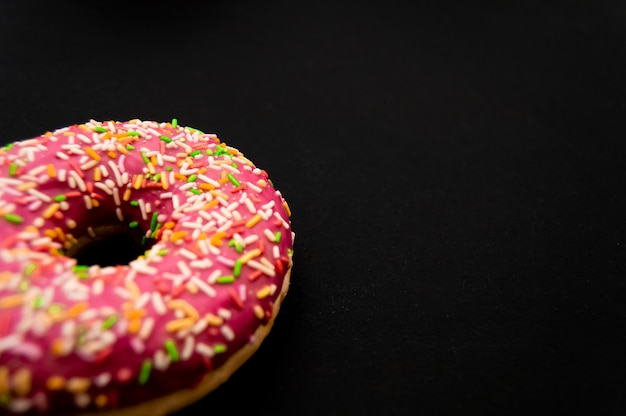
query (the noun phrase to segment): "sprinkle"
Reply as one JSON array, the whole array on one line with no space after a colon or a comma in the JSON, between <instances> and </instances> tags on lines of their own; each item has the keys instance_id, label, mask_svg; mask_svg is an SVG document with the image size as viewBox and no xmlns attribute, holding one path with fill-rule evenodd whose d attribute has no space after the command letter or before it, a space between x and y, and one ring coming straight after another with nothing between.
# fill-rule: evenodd
<instances>
[{"instance_id":1,"label":"sprinkle","mask_svg":"<svg viewBox=\"0 0 626 416\"><path fill-rule=\"evenodd\" d=\"M221 284L228 284L234 282L235 279L234 276L222 276L218 277L216 283Z\"/></svg>"},{"instance_id":2,"label":"sprinkle","mask_svg":"<svg viewBox=\"0 0 626 416\"><path fill-rule=\"evenodd\" d=\"M107 129L99 126L97 126L93 128L94 131L100 133L104 133L108 131Z\"/></svg>"},{"instance_id":3,"label":"sprinkle","mask_svg":"<svg viewBox=\"0 0 626 416\"><path fill-rule=\"evenodd\" d=\"M70 393L77 394L86 392L89 388L91 384L90 380L88 378L78 377L73 377L68 379L66 384L66 388Z\"/></svg>"},{"instance_id":4,"label":"sprinkle","mask_svg":"<svg viewBox=\"0 0 626 416\"><path fill-rule=\"evenodd\" d=\"M263 319L265 316L265 314L262 307L259 305L255 305L254 309L254 313L258 320L259 319Z\"/></svg>"},{"instance_id":5,"label":"sprinkle","mask_svg":"<svg viewBox=\"0 0 626 416\"><path fill-rule=\"evenodd\" d=\"M171 122L172 127L174 127L174 128L178 126L178 120L175 118L173 118Z\"/></svg>"},{"instance_id":6,"label":"sprinkle","mask_svg":"<svg viewBox=\"0 0 626 416\"><path fill-rule=\"evenodd\" d=\"M195 320L199 319L199 315L196 309L190 304L184 300L180 299L174 299L167 304L170 309L178 309L183 311L186 315Z\"/></svg>"},{"instance_id":7,"label":"sprinkle","mask_svg":"<svg viewBox=\"0 0 626 416\"><path fill-rule=\"evenodd\" d=\"M25 299L24 295L20 294L14 294L16 295L11 295L1 298L0 299L0 309L6 309L16 307L21 305L24 303Z\"/></svg>"},{"instance_id":8,"label":"sprinkle","mask_svg":"<svg viewBox=\"0 0 626 416\"><path fill-rule=\"evenodd\" d=\"M172 320L166 324L165 328L167 332L176 332L182 329L186 329L191 327L195 324L196 320L192 318L184 318L180 319Z\"/></svg>"},{"instance_id":9,"label":"sprinkle","mask_svg":"<svg viewBox=\"0 0 626 416\"><path fill-rule=\"evenodd\" d=\"M228 173L227 176L231 183L235 186L240 186L241 184L234 176L232 173Z\"/></svg>"},{"instance_id":10,"label":"sprinkle","mask_svg":"<svg viewBox=\"0 0 626 416\"><path fill-rule=\"evenodd\" d=\"M149 377L151 371L152 365L152 361L149 359L145 359L142 364L138 380L140 384L145 384L147 381Z\"/></svg>"},{"instance_id":11,"label":"sprinkle","mask_svg":"<svg viewBox=\"0 0 626 416\"><path fill-rule=\"evenodd\" d=\"M171 143L172 141L172 139L166 136L162 135L160 136L160 140L161 140L167 143Z\"/></svg>"},{"instance_id":12,"label":"sprinkle","mask_svg":"<svg viewBox=\"0 0 626 416\"><path fill-rule=\"evenodd\" d=\"M65 388L66 381L65 378L59 375L54 375L49 377L46 381L46 386L48 389L53 391L58 390Z\"/></svg>"},{"instance_id":13,"label":"sprinkle","mask_svg":"<svg viewBox=\"0 0 626 416\"><path fill-rule=\"evenodd\" d=\"M239 259L237 260L236 260L234 265L233 272L234 277L239 277L241 273L242 263L243 262Z\"/></svg>"},{"instance_id":14,"label":"sprinkle","mask_svg":"<svg viewBox=\"0 0 626 416\"><path fill-rule=\"evenodd\" d=\"M16 214L5 214L3 219L11 223L18 224L22 224L24 221L23 217L20 216Z\"/></svg>"},{"instance_id":15,"label":"sprinkle","mask_svg":"<svg viewBox=\"0 0 626 416\"><path fill-rule=\"evenodd\" d=\"M104 329L110 329L118 320L118 319L117 315L112 315L103 322L102 327Z\"/></svg>"},{"instance_id":16,"label":"sprinkle","mask_svg":"<svg viewBox=\"0 0 626 416\"><path fill-rule=\"evenodd\" d=\"M96 161L100 161L101 159L100 155L99 155L90 147L85 147L84 149L85 151L90 157Z\"/></svg>"},{"instance_id":17,"label":"sprinkle","mask_svg":"<svg viewBox=\"0 0 626 416\"><path fill-rule=\"evenodd\" d=\"M214 347L214 351L217 355L218 354L226 352L227 349L226 345L222 344L216 344Z\"/></svg>"},{"instance_id":18,"label":"sprinkle","mask_svg":"<svg viewBox=\"0 0 626 416\"><path fill-rule=\"evenodd\" d=\"M165 348L167 351L172 361L175 362L179 360L179 357L177 349L175 343L170 339L169 339L165 341Z\"/></svg>"},{"instance_id":19,"label":"sprinkle","mask_svg":"<svg viewBox=\"0 0 626 416\"><path fill-rule=\"evenodd\" d=\"M260 214L258 213L251 218L247 221L245 225L247 228L251 228L259 222L262 218Z\"/></svg>"},{"instance_id":20,"label":"sprinkle","mask_svg":"<svg viewBox=\"0 0 626 416\"><path fill-rule=\"evenodd\" d=\"M270 295L271 293L271 288L268 284L267 286L265 286L257 292L256 297L257 295L257 299L263 299Z\"/></svg>"}]
</instances>

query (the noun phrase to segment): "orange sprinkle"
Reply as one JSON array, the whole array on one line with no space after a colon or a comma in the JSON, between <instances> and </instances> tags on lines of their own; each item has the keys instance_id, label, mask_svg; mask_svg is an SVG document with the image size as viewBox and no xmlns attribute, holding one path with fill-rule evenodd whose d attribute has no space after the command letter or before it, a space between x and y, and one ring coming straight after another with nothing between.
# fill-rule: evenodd
<instances>
[{"instance_id":1,"label":"orange sprinkle","mask_svg":"<svg viewBox=\"0 0 626 416\"><path fill-rule=\"evenodd\" d=\"M13 376L13 386L15 391L18 396L25 396L29 394L31 389L32 381L32 376L30 370L26 368L19 368Z\"/></svg>"},{"instance_id":2,"label":"orange sprinkle","mask_svg":"<svg viewBox=\"0 0 626 416\"><path fill-rule=\"evenodd\" d=\"M64 355L65 351L66 341L61 338L57 338L52 341L51 346L51 351L54 356L60 356Z\"/></svg>"},{"instance_id":3,"label":"orange sprinkle","mask_svg":"<svg viewBox=\"0 0 626 416\"><path fill-rule=\"evenodd\" d=\"M106 140L112 137L112 133L111 135L110 131L105 132L101 137L101 140Z\"/></svg>"},{"instance_id":4,"label":"orange sprinkle","mask_svg":"<svg viewBox=\"0 0 626 416\"><path fill-rule=\"evenodd\" d=\"M116 159L117 155L114 151L109 151L107 154L109 158L114 159Z\"/></svg>"},{"instance_id":5,"label":"orange sprinkle","mask_svg":"<svg viewBox=\"0 0 626 416\"><path fill-rule=\"evenodd\" d=\"M94 181L96 182L100 182L102 178L102 174L101 170L99 166L97 166L94 170Z\"/></svg>"},{"instance_id":6,"label":"orange sprinkle","mask_svg":"<svg viewBox=\"0 0 626 416\"><path fill-rule=\"evenodd\" d=\"M196 320L192 318L184 318L182 319L178 319L170 321L166 324L165 328L167 332L174 332L191 327L195 324Z\"/></svg>"},{"instance_id":7,"label":"orange sprinkle","mask_svg":"<svg viewBox=\"0 0 626 416\"><path fill-rule=\"evenodd\" d=\"M108 399L106 395L104 394L100 394L95 397L94 401L96 405L96 406L101 408L107 405L108 401Z\"/></svg>"},{"instance_id":8,"label":"orange sprinkle","mask_svg":"<svg viewBox=\"0 0 626 416\"><path fill-rule=\"evenodd\" d=\"M164 173L162 173L160 178L163 189L166 190L169 188L168 177L168 175Z\"/></svg>"},{"instance_id":9,"label":"orange sprinkle","mask_svg":"<svg viewBox=\"0 0 626 416\"><path fill-rule=\"evenodd\" d=\"M63 376L57 375L53 375L48 378L46 382L46 387L50 390L60 390L64 388L65 386L65 379Z\"/></svg>"},{"instance_id":10,"label":"orange sprinkle","mask_svg":"<svg viewBox=\"0 0 626 416\"><path fill-rule=\"evenodd\" d=\"M95 152L91 147L85 147L84 150L91 158L97 161L100 161L101 159L100 155Z\"/></svg>"},{"instance_id":11,"label":"orange sprinkle","mask_svg":"<svg viewBox=\"0 0 626 416\"><path fill-rule=\"evenodd\" d=\"M222 243L222 239L225 237L226 233L222 231L215 234L211 237L209 241L211 245L216 246L220 246Z\"/></svg>"},{"instance_id":12,"label":"orange sprinkle","mask_svg":"<svg viewBox=\"0 0 626 416\"><path fill-rule=\"evenodd\" d=\"M134 189L138 190L142 187L141 186L143 179L143 174L140 174L136 176L133 184Z\"/></svg>"},{"instance_id":13,"label":"orange sprinkle","mask_svg":"<svg viewBox=\"0 0 626 416\"><path fill-rule=\"evenodd\" d=\"M219 316L217 316L210 313L206 314L204 318L207 323L212 326L219 326L223 324L223 318Z\"/></svg>"},{"instance_id":14,"label":"orange sprinkle","mask_svg":"<svg viewBox=\"0 0 626 416\"><path fill-rule=\"evenodd\" d=\"M6 309L16 307L21 305L24 303L25 299L24 295L20 294L14 294L16 295L11 295L4 297L0 299L0 309Z\"/></svg>"},{"instance_id":15,"label":"orange sprinkle","mask_svg":"<svg viewBox=\"0 0 626 416\"><path fill-rule=\"evenodd\" d=\"M219 201L215 199L206 203L203 208L205 210L209 210L219 204Z\"/></svg>"},{"instance_id":16,"label":"orange sprinkle","mask_svg":"<svg viewBox=\"0 0 626 416\"><path fill-rule=\"evenodd\" d=\"M92 203L93 207L98 207L100 204L98 200L94 198L92 198Z\"/></svg>"},{"instance_id":17,"label":"orange sprinkle","mask_svg":"<svg viewBox=\"0 0 626 416\"><path fill-rule=\"evenodd\" d=\"M174 174L174 178L178 180L185 181L187 180L187 177L184 175L178 172L175 172Z\"/></svg>"},{"instance_id":18,"label":"orange sprinkle","mask_svg":"<svg viewBox=\"0 0 626 416\"><path fill-rule=\"evenodd\" d=\"M191 294L195 294L198 293L199 290L196 284L190 281L186 283L185 286L187 289Z\"/></svg>"},{"instance_id":19,"label":"orange sprinkle","mask_svg":"<svg viewBox=\"0 0 626 416\"><path fill-rule=\"evenodd\" d=\"M199 183L199 188L203 190L211 190L215 189L215 186L209 183L201 183L200 185Z\"/></svg>"},{"instance_id":20,"label":"orange sprinkle","mask_svg":"<svg viewBox=\"0 0 626 416\"><path fill-rule=\"evenodd\" d=\"M123 195L123 199L124 201L128 201L130 200L131 192L132 192L130 188L127 188L124 193Z\"/></svg>"},{"instance_id":21,"label":"orange sprinkle","mask_svg":"<svg viewBox=\"0 0 626 416\"><path fill-rule=\"evenodd\" d=\"M50 219L58 210L60 206L60 204L56 203L52 203L45 209L42 215L45 219Z\"/></svg>"},{"instance_id":22,"label":"orange sprinkle","mask_svg":"<svg viewBox=\"0 0 626 416\"><path fill-rule=\"evenodd\" d=\"M257 213L251 218L247 221L245 225L247 228L251 228L255 225L262 219L261 215Z\"/></svg>"},{"instance_id":23,"label":"orange sprinkle","mask_svg":"<svg viewBox=\"0 0 626 416\"><path fill-rule=\"evenodd\" d=\"M47 229L44 231L44 235L52 239L54 239L57 237L57 233L52 229Z\"/></svg>"},{"instance_id":24,"label":"orange sprinkle","mask_svg":"<svg viewBox=\"0 0 626 416\"><path fill-rule=\"evenodd\" d=\"M132 334L138 333L140 329L141 325L141 319L137 318L132 318L134 319L130 319L128 327L128 332Z\"/></svg>"},{"instance_id":25,"label":"orange sprinkle","mask_svg":"<svg viewBox=\"0 0 626 416\"><path fill-rule=\"evenodd\" d=\"M26 190L35 188L38 185L34 182L26 182L21 184L15 188L19 191L26 191Z\"/></svg>"},{"instance_id":26,"label":"orange sprinkle","mask_svg":"<svg viewBox=\"0 0 626 416\"><path fill-rule=\"evenodd\" d=\"M84 124L82 124L78 126L78 127L88 133L92 133L92 130Z\"/></svg>"},{"instance_id":27,"label":"orange sprinkle","mask_svg":"<svg viewBox=\"0 0 626 416\"><path fill-rule=\"evenodd\" d=\"M47 167L47 172L49 177L54 178L56 177L56 171L54 165L50 164L48 164Z\"/></svg>"},{"instance_id":28,"label":"orange sprinkle","mask_svg":"<svg viewBox=\"0 0 626 416\"><path fill-rule=\"evenodd\" d=\"M256 184L260 187L263 188L265 188L267 185L266 181L262 179L261 179L259 180L258 180Z\"/></svg>"},{"instance_id":29,"label":"orange sprinkle","mask_svg":"<svg viewBox=\"0 0 626 416\"><path fill-rule=\"evenodd\" d=\"M291 216L291 211L289 206L286 201L283 201L283 205L286 210L289 217Z\"/></svg>"},{"instance_id":30,"label":"orange sprinkle","mask_svg":"<svg viewBox=\"0 0 626 416\"><path fill-rule=\"evenodd\" d=\"M187 236L187 232L185 231L178 231L173 233L172 232L171 238L170 236L171 241L175 243L176 242L186 237Z\"/></svg>"},{"instance_id":31,"label":"orange sprinkle","mask_svg":"<svg viewBox=\"0 0 626 416\"><path fill-rule=\"evenodd\" d=\"M85 302L81 302L72 306L66 313L67 318L75 318L77 317L84 311L88 308L88 304Z\"/></svg>"},{"instance_id":32,"label":"orange sprinkle","mask_svg":"<svg viewBox=\"0 0 626 416\"><path fill-rule=\"evenodd\" d=\"M90 380L88 378L78 377L73 377L68 379L66 385L66 389L71 393L77 394L86 392L89 388L91 384Z\"/></svg>"},{"instance_id":33,"label":"orange sprinkle","mask_svg":"<svg viewBox=\"0 0 626 416\"><path fill-rule=\"evenodd\" d=\"M118 152L119 152L125 155L128 154L128 150L123 146L119 143L117 143L117 147L116 145Z\"/></svg>"},{"instance_id":34,"label":"orange sprinkle","mask_svg":"<svg viewBox=\"0 0 626 416\"><path fill-rule=\"evenodd\" d=\"M216 197L219 196L226 200L230 199L228 195L224 193L219 191L220 190L212 190L209 192L212 196Z\"/></svg>"}]
</instances>

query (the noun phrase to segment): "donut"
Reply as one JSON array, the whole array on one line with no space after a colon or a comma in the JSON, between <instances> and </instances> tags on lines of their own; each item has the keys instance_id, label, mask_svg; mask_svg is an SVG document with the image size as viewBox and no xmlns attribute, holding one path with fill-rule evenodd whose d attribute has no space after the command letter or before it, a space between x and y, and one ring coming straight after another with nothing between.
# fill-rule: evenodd
<instances>
[{"instance_id":1,"label":"donut","mask_svg":"<svg viewBox=\"0 0 626 416\"><path fill-rule=\"evenodd\" d=\"M289 286L294 241L288 204L269 178L268 173L214 135L172 122L134 121L87 121L4 146L0 151L0 414L31 414L164 415L184 407L218 387L255 352L270 330ZM120 253L130 258L119 263Z\"/></svg>"}]
</instances>

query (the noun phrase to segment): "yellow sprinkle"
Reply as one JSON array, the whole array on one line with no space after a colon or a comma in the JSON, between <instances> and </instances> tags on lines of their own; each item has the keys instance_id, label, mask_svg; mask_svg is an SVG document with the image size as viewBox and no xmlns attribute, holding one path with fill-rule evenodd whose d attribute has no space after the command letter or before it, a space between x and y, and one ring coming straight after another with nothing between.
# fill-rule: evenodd
<instances>
[{"instance_id":1,"label":"yellow sprinkle","mask_svg":"<svg viewBox=\"0 0 626 416\"><path fill-rule=\"evenodd\" d=\"M50 164L48 165L47 166L47 172L49 177L54 178L56 177L56 171L54 165Z\"/></svg>"},{"instance_id":2,"label":"yellow sprinkle","mask_svg":"<svg viewBox=\"0 0 626 416\"><path fill-rule=\"evenodd\" d=\"M101 408L105 406L107 406L106 405L108 401L107 396L104 394L100 394L95 397L94 401L96 405L96 406Z\"/></svg>"},{"instance_id":3,"label":"yellow sprinkle","mask_svg":"<svg viewBox=\"0 0 626 416\"><path fill-rule=\"evenodd\" d=\"M57 375L53 375L48 378L46 382L46 387L50 390L60 390L64 388L65 386L65 379L63 376Z\"/></svg>"},{"instance_id":4,"label":"yellow sprinkle","mask_svg":"<svg viewBox=\"0 0 626 416\"><path fill-rule=\"evenodd\" d=\"M179 309L183 311L187 316L195 320L199 319L199 315L196 309L192 305L185 301L181 299L173 299L168 304L169 309Z\"/></svg>"},{"instance_id":5,"label":"yellow sprinkle","mask_svg":"<svg viewBox=\"0 0 626 416\"><path fill-rule=\"evenodd\" d=\"M100 161L101 159L100 155L95 152L91 147L85 147L84 150L91 158L97 161Z\"/></svg>"},{"instance_id":6,"label":"yellow sprinkle","mask_svg":"<svg viewBox=\"0 0 626 416\"><path fill-rule=\"evenodd\" d=\"M70 319L78 317L80 314L88 308L88 304L85 302L81 302L72 306L66 313L66 317Z\"/></svg>"},{"instance_id":7,"label":"yellow sprinkle","mask_svg":"<svg viewBox=\"0 0 626 416\"><path fill-rule=\"evenodd\" d=\"M148 170L151 175L152 175L156 174L156 170L153 164L151 163L146 166L148 166Z\"/></svg>"},{"instance_id":8,"label":"yellow sprinkle","mask_svg":"<svg viewBox=\"0 0 626 416\"><path fill-rule=\"evenodd\" d=\"M42 215L45 219L50 219L58 210L61 204L57 203L52 203L45 209Z\"/></svg>"},{"instance_id":9,"label":"yellow sprinkle","mask_svg":"<svg viewBox=\"0 0 626 416\"><path fill-rule=\"evenodd\" d=\"M195 324L196 320L195 320L191 318L185 318L181 319L178 319L170 321L166 324L165 328L167 332L174 332L191 327Z\"/></svg>"},{"instance_id":10,"label":"yellow sprinkle","mask_svg":"<svg viewBox=\"0 0 626 416\"><path fill-rule=\"evenodd\" d=\"M263 188L265 188L267 185L266 181L262 179L261 179L259 180L258 180L256 184L260 187Z\"/></svg>"},{"instance_id":11,"label":"yellow sprinkle","mask_svg":"<svg viewBox=\"0 0 626 416\"><path fill-rule=\"evenodd\" d=\"M291 211L289 206L286 201L283 201L283 205L286 210L289 217L291 217Z\"/></svg>"},{"instance_id":12,"label":"yellow sprinkle","mask_svg":"<svg viewBox=\"0 0 626 416\"><path fill-rule=\"evenodd\" d=\"M248 252L243 255L238 259L242 264L246 264L247 262L253 258L258 256L262 253L260 249L258 248Z\"/></svg>"},{"instance_id":13,"label":"yellow sprinkle","mask_svg":"<svg viewBox=\"0 0 626 416\"><path fill-rule=\"evenodd\" d=\"M68 131L67 132L63 132L62 135L67 136L73 136L77 133ZM46 136L48 136L52 135L52 133L46 133ZM85 129L83 130L87 130L89 129Z\"/></svg>"},{"instance_id":14,"label":"yellow sprinkle","mask_svg":"<svg viewBox=\"0 0 626 416\"><path fill-rule=\"evenodd\" d=\"M142 174L138 174L135 178L135 180L133 184L134 189L139 190L141 187L143 180L143 176Z\"/></svg>"},{"instance_id":15,"label":"yellow sprinkle","mask_svg":"<svg viewBox=\"0 0 626 416\"><path fill-rule=\"evenodd\" d=\"M130 188L127 188L124 193L123 196L123 200L125 201L129 201L131 196L131 192L132 192Z\"/></svg>"},{"instance_id":16,"label":"yellow sprinkle","mask_svg":"<svg viewBox=\"0 0 626 416\"><path fill-rule=\"evenodd\" d=\"M264 286L263 288L258 291L256 295L257 299L263 299L270 295L271 293L271 287L269 286Z\"/></svg>"},{"instance_id":17,"label":"yellow sprinkle","mask_svg":"<svg viewBox=\"0 0 626 416\"><path fill-rule=\"evenodd\" d=\"M130 319L128 327L128 331L130 334L134 334L139 332L141 325L141 319L137 318L133 318L135 319Z\"/></svg>"},{"instance_id":18,"label":"yellow sprinkle","mask_svg":"<svg viewBox=\"0 0 626 416\"><path fill-rule=\"evenodd\" d=\"M0 395L3 396L8 394L10 389L9 376L9 372L8 368L4 366L0 366Z\"/></svg>"},{"instance_id":19,"label":"yellow sprinkle","mask_svg":"<svg viewBox=\"0 0 626 416\"><path fill-rule=\"evenodd\" d=\"M163 189L166 190L169 188L168 178L168 175L164 173L162 173L160 178Z\"/></svg>"},{"instance_id":20,"label":"yellow sprinkle","mask_svg":"<svg viewBox=\"0 0 626 416\"><path fill-rule=\"evenodd\" d=\"M84 124L80 124L82 125L77 126L86 132L91 133L92 133L92 130Z\"/></svg>"},{"instance_id":21,"label":"yellow sprinkle","mask_svg":"<svg viewBox=\"0 0 626 416\"><path fill-rule=\"evenodd\" d=\"M262 219L261 215L257 213L251 218L247 221L245 225L247 228L251 228L255 225Z\"/></svg>"},{"instance_id":22,"label":"yellow sprinkle","mask_svg":"<svg viewBox=\"0 0 626 416\"><path fill-rule=\"evenodd\" d=\"M223 324L223 318L219 316L217 316L210 313L206 314L204 318L207 323L212 326L219 326Z\"/></svg>"},{"instance_id":23,"label":"yellow sprinkle","mask_svg":"<svg viewBox=\"0 0 626 416\"><path fill-rule=\"evenodd\" d=\"M20 191L24 191L35 188L38 185L34 182L25 182L16 187L17 190Z\"/></svg>"},{"instance_id":24,"label":"yellow sprinkle","mask_svg":"<svg viewBox=\"0 0 626 416\"><path fill-rule=\"evenodd\" d=\"M119 143L117 143L117 150L121 153L125 155L128 154L128 150L123 146Z\"/></svg>"},{"instance_id":25,"label":"yellow sprinkle","mask_svg":"<svg viewBox=\"0 0 626 416\"><path fill-rule=\"evenodd\" d=\"M67 380L66 387L67 391L74 394L84 393L88 390L91 384L89 378L77 377L73 377Z\"/></svg>"},{"instance_id":26,"label":"yellow sprinkle","mask_svg":"<svg viewBox=\"0 0 626 416\"><path fill-rule=\"evenodd\" d=\"M16 295L11 295L4 297L0 299L0 309L6 309L16 307L21 305L24 303L25 299L24 295L20 294L14 294Z\"/></svg>"},{"instance_id":27,"label":"yellow sprinkle","mask_svg":"<svg viewBox=\"0 0 626 416\"><path fill-rule=\"evenodd\" d=\"M30 370L26 368L20 368L14 373L12 382L15 392L19 396L27 396L30 392L32 383L32 379Z\"/></svg>"},{"instance_id":28,"label":"yellow sprinkle","mask_svg":"<svg viewBox=\"0 0 626 416\"><path fill-rule=\"evenodd\" d=\"M263 319L265 315L265 314L262 307L259 305L255 305L254 310L254 312L255 316L259 319Z\"/></svg>"}]
</instances>

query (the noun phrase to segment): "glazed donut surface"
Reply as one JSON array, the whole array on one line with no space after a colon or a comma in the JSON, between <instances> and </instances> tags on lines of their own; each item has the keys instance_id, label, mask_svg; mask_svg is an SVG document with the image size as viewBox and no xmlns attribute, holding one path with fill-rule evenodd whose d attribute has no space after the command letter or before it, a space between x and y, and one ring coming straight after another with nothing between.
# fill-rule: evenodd
<instances>
[{"instance_id":1,"label":"glazed donut surface","mask_svg":"<svg viewBox=\"0 0 626 416\"><path fill-rule=\"evenodd\" d=\"M91 120L8 145L0 150L0 370L0 413L84 413L128 409L185 391L188 398L160 411L172 411L214 388L254 352L270 328L289 283L294 235L291 228L289 207L264 170L258 168L238 150L221 142L217 136L179 125L175 119L165 124L151 121L101 122ZM131 236L141 248L140 256L125 265L78 264L76 257L92 243L119 235ZM207 379L219 373L218 381ZM202 386L198 394L189 393Z\"/></svg>"}]
</instances>

